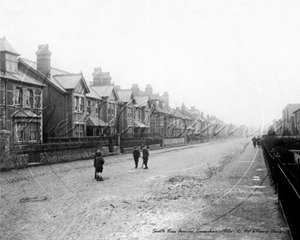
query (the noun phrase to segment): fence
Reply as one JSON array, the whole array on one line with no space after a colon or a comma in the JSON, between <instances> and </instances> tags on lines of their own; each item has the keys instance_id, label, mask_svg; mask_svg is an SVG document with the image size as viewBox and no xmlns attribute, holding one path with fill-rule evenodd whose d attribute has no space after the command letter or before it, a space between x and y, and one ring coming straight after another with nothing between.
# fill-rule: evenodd
<instances>
[{"instance_id":1,"label":"fence","mask_svg":"<svg viewBox=\"0 0 300 240\"><path fill-rule=\"evenodd\" d=\"M270 153L266 147L262 146L263 150L264 158L271 174L271 175L275 190L278 194L278 199L285 218L288 225L293 239L300 239L300 194L300 184L298 180L293 173L298 166L294 164L288 163L283 163L279 156L274 156L274 153Z\"/></svg>"}]
</instances>

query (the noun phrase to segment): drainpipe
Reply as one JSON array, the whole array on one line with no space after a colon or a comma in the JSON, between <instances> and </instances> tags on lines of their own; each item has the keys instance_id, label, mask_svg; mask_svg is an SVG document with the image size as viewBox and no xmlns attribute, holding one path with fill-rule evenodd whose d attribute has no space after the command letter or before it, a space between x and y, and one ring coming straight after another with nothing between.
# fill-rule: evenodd
<instances>
[{"instance_id":1,"label":"drainpipe","mask_svg":"<svg viewBox=\"0 0 300 240\"><path fill-rule=\"evenodd\" d=\"M8 116L7 109L7 97L8 99L7 93L7 89L8 79L6 79L4 93L4 99L5 103L4 112L5 110L4 119L4 129L8 130L7 129L7 114Z\"/></svg>"}]
</instances>

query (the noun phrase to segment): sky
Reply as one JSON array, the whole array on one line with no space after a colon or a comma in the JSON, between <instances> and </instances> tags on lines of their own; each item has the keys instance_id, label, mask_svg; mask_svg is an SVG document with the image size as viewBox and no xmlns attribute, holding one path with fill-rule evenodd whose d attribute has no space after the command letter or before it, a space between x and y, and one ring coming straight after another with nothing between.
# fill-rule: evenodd
<instances>
[{"instance_id":1,"label":"sky","mask_svg":"<svg viewBox=\"0 0 300 240\"><path fill-rule=\"evenodd\" d=\"M171 108L180 107L184 103L187 108L194 106L204 113L215 116L226 123L243 124L250 126L263 126L281 117L283 108L290 103L300 103L300 2L292 0L145 0L79 0L1 0L0 17L0 37L5 36L8 41L23 58L36 61L36 54L39 44L48 44L51 52L51 66L73 73L82 72L87 81L92 81L94 68L101 67L103 72L109 72L115 85L120 85L122 89L129 89L134 83L138 84L141 90L145 90L146 84L151 84L154 92L162 95L166 90L169 94Z\"/></svg>"}]
</instances>

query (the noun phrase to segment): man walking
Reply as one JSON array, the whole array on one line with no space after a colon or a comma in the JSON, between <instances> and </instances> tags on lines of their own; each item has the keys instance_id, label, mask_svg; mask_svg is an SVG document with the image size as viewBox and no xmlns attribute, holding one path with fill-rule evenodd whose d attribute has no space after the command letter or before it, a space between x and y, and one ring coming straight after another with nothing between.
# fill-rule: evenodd
<instances>
[{"instance_id":1,"label":"man walking","mask_svg":"<svg viewBox=\"0 0 300 240\"><path fill-rule=\"evenodd\" d=\"M255 136L252 138L253 145L255 149L256 147L257 140Z\"/></svg>"},{"instance_id":2,"label":"man walking","mask_svg":"<svg viewBox=\"0 0 300 240\"><path fill-rule=\"evenodd\" d=\"M145 145L142 150L143 156L143 163L145 166L146 167L143 169L148 169L148 165L147 167L148 161L149 153Z\"/></svg>"},{"instance_id":3,"label":"man walking","mask_svg":"<svg viewBox=\"0 0 300 240\"><path fill-rule=\"evenodd\" d=\"M133 154L133 156L135 164L135 168L139 167L138 166L138 162L140 157L140 152L137 147L134 147Z\"/></svg>"}]
</instances>

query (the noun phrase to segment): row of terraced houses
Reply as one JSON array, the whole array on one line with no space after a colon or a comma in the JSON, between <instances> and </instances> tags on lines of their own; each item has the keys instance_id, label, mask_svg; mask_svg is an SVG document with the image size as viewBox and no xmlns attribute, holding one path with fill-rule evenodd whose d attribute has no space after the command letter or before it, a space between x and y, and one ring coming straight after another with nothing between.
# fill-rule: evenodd
<instances>
[{"instance_id":1,"label":"row of terraced houses","mask_svg":"<svg viewBox=\"0 0 300 240\"><path fill-rule=\"evenodd\" d=\"M174 109L169 106L169 93L164 91L163 95L155 94L150 83L146 86L145 90L141 90L137 84L133 84L131 89L121 89L119 85L114 86L109 72L103 72L101 68L95 68L92 81L87 81L82 73L70 73L51 66L51 54L48 45L40 45L36 53L36 61L27 60L21 57L5 38L0 38L0 47L1 78L0 87L0 130L11 134L11 138L15 143L46 142L49 138L99 136L103 135L110 136L117 134L128 137L141 136L177 136L190 133L207 134L208 121L196 107L187 108L183 105Z\"/></svg>"},{"instance_id":2,"label":"row of terraced houses","mask_svg":"<svg viewBox=\"0 0 300 240\"><path fill-rule=\"evenodd\" d=\"M282 111L282 118L277 120L274 120L270 127L271 128L272 127L278 135L289 135L300 136L300 103L295 103L291 104L287 104L285 108Z\"/></svg>"}]
</instances>

